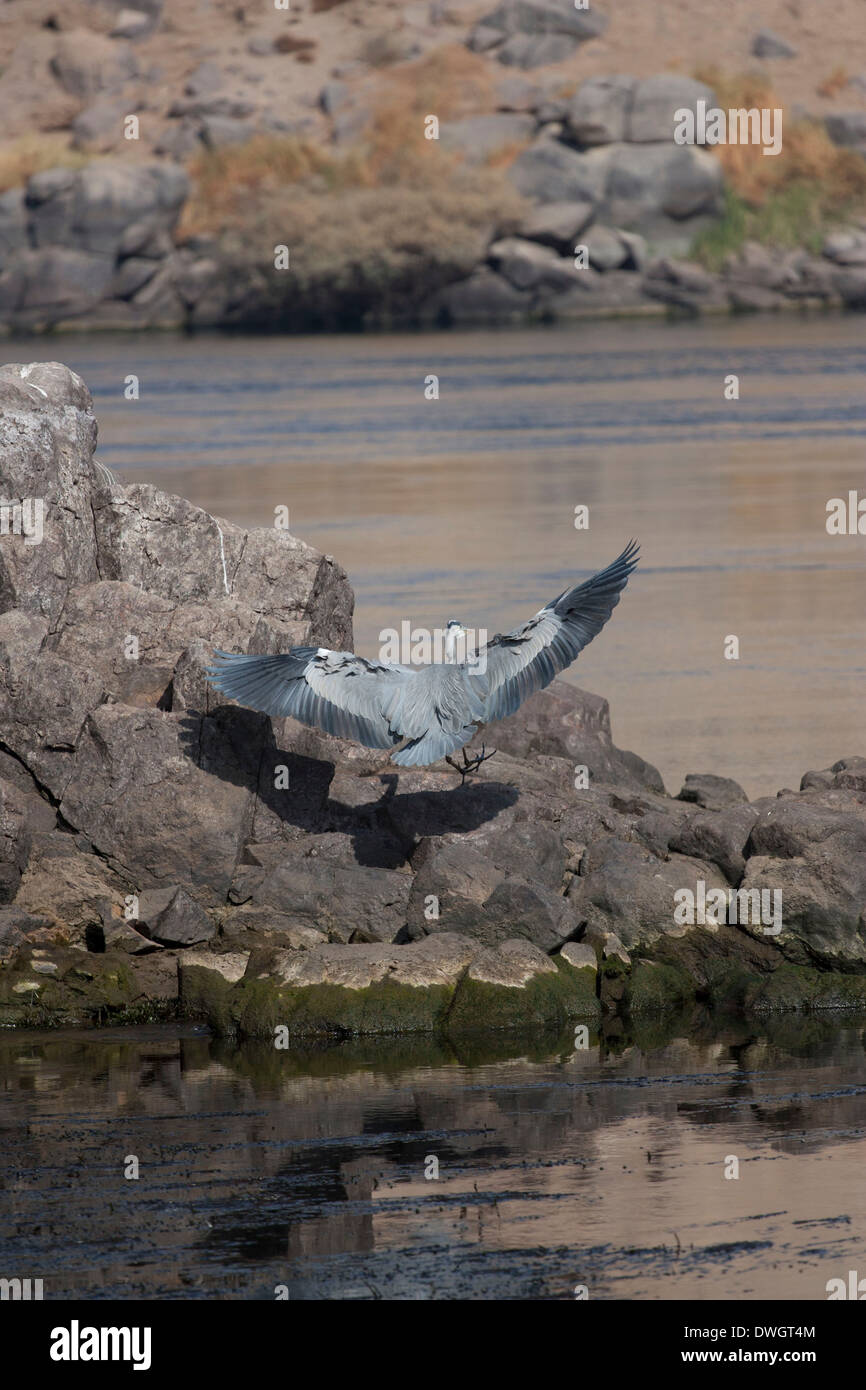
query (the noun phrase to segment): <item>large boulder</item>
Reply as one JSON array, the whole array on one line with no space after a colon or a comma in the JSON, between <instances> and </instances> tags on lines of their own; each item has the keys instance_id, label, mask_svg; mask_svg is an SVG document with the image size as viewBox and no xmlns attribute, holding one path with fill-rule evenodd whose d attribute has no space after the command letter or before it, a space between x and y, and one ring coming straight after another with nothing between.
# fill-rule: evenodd
<instances>
[{"instance_id":1,"label":"large boulder","mask_svg":"<svg viewBox=\"0 0 866 1390\"><path fill-rule=\"evenodd\" d=\"M529 697L516 713L491 727L490 740L498 749L524 760L538 753L565 759L575 768L586 766L591 781L609 782L628 787L640 787L663 792L664 787L660 772L635 754L616 748L612 741L609 704L604 698L579 689L564 680L555 680L547 689Z\"/></svg>"}]
</instances>

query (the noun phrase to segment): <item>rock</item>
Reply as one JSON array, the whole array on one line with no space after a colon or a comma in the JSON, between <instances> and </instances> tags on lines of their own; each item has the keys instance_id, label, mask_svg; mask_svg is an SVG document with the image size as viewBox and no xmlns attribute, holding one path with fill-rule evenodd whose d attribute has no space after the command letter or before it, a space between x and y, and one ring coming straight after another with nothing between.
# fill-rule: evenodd
<instances>
[{"instance_id":1,"label":"rock","mask_svg":"<svg viewBox=\"0 0 866 1390\"><path fill-rule=\"evenodd\" d=\"M325 931L331 941L392 942L399 936L406 923L406 908L412 880L407 874L355 864L344 865L291 853L286 845L284 861L264 876L250 897L253 906L274 908L284 914L292 925L312 927Z\"/></svg>"},{"instance_id":2,"label":"rock","mask_svg":"<svg viewBox=\"0 0 866 1390\"><path fill-rule=\"evenodd\" d=\"M502 0L495 10L481 20L480 24L501 34L552 35L568 37L580 43L602 34L607 25L607 19L593 9L579 10L558 4L553 0ZM568 54L560 50L563 57Z\"/></svg>"},{"instance_id":3,"label":"rock","mask_svg":"<svg viewBox=\"0 0 866 1390\"><path fill-rule=\"evenodd\" d=\"M275 44L271 37L264 35L254 35L247 42L246 51L252 55L261 57L270 56L276 52Z\"/></svg>"},{"instance_id":4,"label":"rock","mask_svg":"<svg viewBox=\"0 0 866 1390\"><path fill-rule=\"evenodd\" d=\"M566 136L577 145L583 147L622 142L628 139L628 123L637 79L625 76L591 77L582 83L568 105L565 118Z\"/></svg>"},{"instance_id":5,"label":"rock","mask_svg":"<svg viewBox=\"0 0 866 1390\"><path fill-rule=\"evenodd\" d=\"M694 112L698 101L703 100L708 108L716 105L716 96L709 87L693 79L678 74L664 73L637 81L632 92L628 118L626 139L633 143L672 142L678 121L675 113L680 109L688 109Z\"/></svg>"},{"instance_id":6,"label":"rock","mask_svg":"<svg viewBox=\"0 0 866 1390\"><path fill-rule=\"evenodd\" d=\"M866 235L862 232L840 232L827 237L821 249L822 255L838 264L859 266L866 265Z\"/></svg>"},{"instance_id":7,"label":"rock","mask_svg":"<svg viewBox=\"0 0 866 1390\"><path fill-rule=\"evenodd\" d=\"M256 127L252 122L220 116L210 116L203 121L201 137L206 147L214 149L227 145L243 144L249 141L256 133Z\"/></svg>"},{"instance_id":8,"label":"rock","mask_svg":"<svg viewBox=\"0 0 866 1390\"><path fill-rule=\"evenodd\" d=\"M708 888L727 888L726 880L714 866L690 857L672 854L667 861L658 860L640 845L610 837L593 843L587 850L579 879L573 881L569 896L576 923L586 922L588 938L601 931L612 931L628 951L645 950L667 936L682 937L690 930L675 921L676 893L684 888L695 892L697 881L702 880Z\"/></svg>"},{"instance_id":9,"label":"rock","mask_svg":"<svg viewBox=\"0 0 866 1390\"><path fill-rule=\"evenodd\" d=\"M587 969L592 971L593 975L597 974L598 964L595 950L587 943L568 942L561 948L560 956L576 969Z\"/></svg>"},{"instance_id":10,"label":"rock","mask_svg":"<svg viewBox=\"0 0 866 1390\"><path fill-rule=\"evenodd\" d=\"M488 52L503 42L503 31L485 24L480 24L475 27L467 40L467 46L470 51L478 53Z\"/></svg>"},{"instance_id":11,"label":"rock","mask_svg":"<svg viewBox=\"0 0 866 1390\"><path fill-rule=\"evenodd\" d=\"M509 75L499 80L496 85L496 100L498 111L510 112L535 113L544 102L544 91L535 83L517 76Z\"/></svg>"},{"instance_id":12,"label":"rock","mask_svg":"<svg viewBox=\"0 0 866 1390\"><path fill-rule=\"evenodd\" d=\"M156 19L154 15L138 9L122 9L119 13L115 24L111 32L111 37L135 41L149 36L154 30L156 23Z\"/></svg>"},{"instance_id":13,"label":"rock","mask_svg":"<svg viewBox=\"0 0 866 1390\"><path fill-rule=\"evenodd\" d=\"M501 64L526 70L559 62L572 53L577 48L577 40L568 36L559 36L551 34L516 34L506 40L498 50L496 55Z\"/></svg>"},{"instance_id":14,"label":"rock","mask_svg":"<svg viewBox=\"0 0 866 1390\"><path fill-rule=\"evenodd\" d=\"M444 149L459 151L472 162L482 162L493 153L512 145L521 145L530 140L535 131L535 121L533 117L520 114L506 113L496 113L443 122L440 128L440 141Z\"/></svg>"},{"instance_id":15,"label":"rock","mask_svg":"<svg viewBox=\"0 0 866 1390\"><path fill-rule=\"evenodd\" d=\"M75 118L72 128L73 132L72 147L79 150L88 148L101 152L106 152L116 147L123 137L124 122L127 116L140 109L140 102L108 97L102 97L86 108Z\"/></svg>"},{"instance_id":16,"label":"rock","mask_svg":"<svg viewBox=\"0 0 866 1390\"><path fill-rule=\"evenodd\" d=\"M532 146L521 154L510 167L509 177L520 193L536 202L560 205L564 202L588 204L593 208L603 199L607 176L607 162L594 159L592 154L581 154L565 146L545 133L540 136Z\"/></svg>"},{"instance_id":17,"label":"rock","mask_svg":"<svg viewBox=\"0 0 866 1390\"><path fill-rule=\"evenodd\" d=\"M592 203L598 220L617 228L638 229L649 237L658 222L676 222L716 208L722 189L721 167L711 154L694 147L665 144L646 145L610 144L579 153L544 134L512 164L508 175L522 194L539 202L558 202L565 199Z\"/></svg>"},{"instance_id":18,"label":"rock","mask_svg":"<svg viewBox=\"0 0 866 1390\"><path fill-rule=\"evenodd\" d=\"M520 236L526 239L549 245L562 252L572 252L580 235L591 222L593 215L593 205L589 202L546 203L535 209L519 224L518 231Z\"/></svg>"},{"instance_id":19,"label":"rock","mask_svg":"<svg viewBox=\"0 0 866 1390\"><path fill-rule=\"evenodd\" d=\"M342 1035L444 1030L450 1033L560 1022L576 1016L596 1020L599 1009L587 971L573 969L566 961L552 965L520 941L495 954L452 933L444 933L399 948L385 945L325 946L298 953L271 949L251 953L243 979L230 984L217 959L207 958L200 965L195 954L186 955L180 962L181 996L186 1012L205 1017L214 1030L230 1036L274 1038L276 1028L285 1027L289 1036Z\"/></svg>"},{"instance_id":20,"label":"rock","mask_svg":"<svg viewBox=\"0 0 866 1390\"><path fill-rule=\"evenodd\" d=\"M754 37L751 44L751 54L761 59L792 58L797 56L797 49L769 29L762 29Z\"/></svg>"},{"instance_id":21,"label":"rock","mask_svg":"<svg viewBox=\"0 0 866 1390\"><path fill-rule=\"evenodd\" d=\"M837 270L832 279L832 288L842 301L845 307L858 310L866 306L866 269L846 269Z\"/></svg>"},{"instance_id":22,"label":"rock","mask_svg":"<svg viewBox=\"0 0 866 1390\"><path fill-rule=\"evenodd\" d=\"M200 906L183 888L170 886L162 889L146 891L139 898L139 924L143 932L155 941L171 946L186 946L198 944L213 938L216 928Z\"/></svg>"},{"instance_id":23,"label":"rock","mask_svg":"<svg viewBox=\"0 0 866 1390\"><path fill-rule=\"evenodd\" d=\"M748 803L748 798L742 788L732 779L720 777L712 774L688 774L678 795L680 801L694 803L711 810L722 810L727 807Z\"/></svg>"},{"instance_id":24,"label":"rock","mask_svg":"<svg viewBox=\"0 0 866 1390\"><path fill-rule=\"evenodd\" d=\"M15 787L4 779L0 777L0 903L9 903L14 899L20 885L22 873L26 868L29 860L31 847L31 836L25 820L25 806Z\"/></svg>"},{"instance_id":25,"label":"rock","mask_svg":"<svg viewBox=\"0 0 866 1390\"><path fill-rule=\"evenodd\" d=\"M585 240L588 249L590 265L601 271L613 270L623 265L629 258L629 250L615 229L599 224L594 224L586 235Z\"/></svg>"},{"instance_id":26,"label":"rock","mask_svg":"<svg viewBox=\"0 0 866 1390\"><path fill-rule=\"evenodd\" d=\"M55 934L48 919L28 913L24 909L15 905L0 908L0 962L7 961L24 948L52 938Z\"/></svg>"},{"instance_id":27,"label":"rock","mask_svg":"<svg viewBox=\"0 0 866 1390\"><path fill-rule=\"evenodd\" d=\"M548 289L557 290L571 290L582 273L574 267L573 259L560 257L552 250L535 242L514 237L495 242L490 248L488 254L491 262L501 275L518 290Z\"/></svg>"},{"instance_id":28,"label":"rock","mask_svg":"<svg viewBox=\"0 0 866 1390\"><path fill-rule=\"evenodd\" d=\"M725 292L719 279L695 263L662 258L652 263L647 269L643 282L643 291L649 297L661 300L678 308L695 311L703 306L724 302Z\"/></svg>"},{"instance_id":29,"label":"rock","mask_svg":"<svg viewBox=\"0 0 866 1390\"><path fill-rule=\"evenodd\" d=\"M319 104L326 115L332 116L340 109L351 103L354 99L351 88L343 81L333 81L326 84L319 93Z\"/></svg>"},{"instance_id":30,"label":"rock","mask_svg":"<svg viewBox=\"0 0 866 1390\"><path fill-rule=\"evenodd\" d=\"M138 64L134 55L125 44L86 29L72 29L62 34L50 63L50 70L65 92L83 100L91 99L107 91L116 90L130 80L138 76Z\"/></svg>"},{"instance_id":31,"label":"rock","mask_svg":"<svg viewBox=\"0 0 866 1390\"><path fill-rule=\"evenodd\" d=\"M157 260L162 260L170 254L173 248L170 235L160 224L158 218L151 217L130 224L123 233L117 251L118 258L137 257Z\"/></svg>"},{"instance_id":32,"label":"rock","mask_svg":"<svg viewBox=\"0 0 866 1390\"><path fill-rule=\"evenodd\" d=\"M681 854L706 861L718 866L728 881L735 886L740 883L745 869L745 850L758 813L752 806L731 804L724 810L686 817L669 837L668 848Z\"/></svg>"},{"instance_id":33,"label":"rock","mask_svg":"<svg viewBox=\"0 0 866 1390\"><path fill-rule=\"evenodd\" d=\"M37 246L66 247L107 257L115 257L129 225L146 220L166 231L173 230L189 190L189 181L185 171L162 163L151 163L129 166L117 161L98 161L77 171L51 170L31 178L27 188L27 202L31 209L30 219L31 231Z\"/></svg>"},{"instance_id":34,"label":"rock","mask_svg":"<svg viewBox=\"0 0 866 1390\"><path fill-rule=\"evenodd\" d=\"M481 267L466 279L448 286L422 305L421 314L423 320L446 324L496 323L515 319L526 313L531 305L530 295L515 289L505 278L486 267Z\"/></svg>"},{"instance_id":35,"label":"rock","mask_svg":"<svg viewBox=\"0 0 866 1390\"><path fill-rule=\"evenodd\" d=\"M91 462L97 434L90 396L81 378L59 363L40 363L31 365L15 364L0 368L0 450L3 460L3 480L6 496L19 499L42 499L44 506L41 543L28 545L23 537L7 536L0 541L0 612L16 608L53 620L61 612L70 585L96 581L98 573L92 506L101 481Z\"/></svg>"},{"instance_id":36,"label":"rock","mask_svg":"<svg viewBox=\"0 0 866 1390\"><path fill-rule=\"evenodd\" d=\"M27 219L22 189L11 189L0 194L0 270L3 269L10 254L27 247Z\"/></svg>"},{"instance_id":37,"label":"rock","mask_svg":"<svg viewBox=\"0 0 866 1390\"><path fill-rule=\"evenodd\" d=\"M108 292L109 297L117 299L130 299L152 279L157 269L157 262L148 259L129 257L118 268L111 281Z\"/></svg>"},{"instance_id":38,"label":"rock","mask_svg":"<svg viewBox=\"0 0 866 1390\"><path fill-rule=\"evenodd\" d=\"M213 117L224 117L236 120L243 120L254 114L256 107L255 101L244 95L230 96L209 95L177 100L170 107L168 113L169 118L192 118L203 119Z\"/></svg>"},{"instance_id":39,"label":"rock","mask_svg":"<svg viewBox=\"0 0 866 1390\"><path fill-rule=\"evenodd\" d=\"M200 64L187 79L184 88L185 94L190 97L205 97L213 95L223 87L224 83L223 75L219 67L213 62L205 61Z\"/></svg>"},{"instance_id":40,"label":"rock","mask_svg":"<svg viewBox=\"0 0 866 1390\"><path fill-rule=\"evenodd\" d=\"M825 126L832 143L847 148L852 148L861 152L866 148L866 110L830 114L825 117Z\"/></svg>"},{"instance_id":41,"label":"rock","mask_svg":"<svg viewBox=\"0 0 866 1390\"><path fill-rule=\"evenodd\" d=\"M32 323L49 326L64 319L82 314L95 307L108 292L112 277L112 264L104 257L61 247L44 249L19 251L8 263L6 270L0 280L0 299L3 315L22 325Z\"/></svg>"},{"instance_id":42,"label":"rock","mask_svg":"<svg viewBox=\"0 0 866 1390\"><path fill-rule=\"evenodd\" d=\"M524 759L540 754L563 758L573 767L586 765L591 780L636 788L644 787L663 793L663 782L657 770L636 755L616 748L612 741L608 701L581 690L558 678L547 689L530 696L516 713L495 725L496 748L517 758Z\"/></svg>"}]
</instances>

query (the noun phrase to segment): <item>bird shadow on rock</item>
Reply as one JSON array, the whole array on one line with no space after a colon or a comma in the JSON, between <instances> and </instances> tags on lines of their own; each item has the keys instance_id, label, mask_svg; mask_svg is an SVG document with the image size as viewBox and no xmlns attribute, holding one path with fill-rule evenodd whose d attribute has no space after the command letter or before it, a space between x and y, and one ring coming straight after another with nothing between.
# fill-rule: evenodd
<instances>
[{"instance_id":1,"label":"bird shadow on rock","mask_svg":"<svg viewBox=\"0 0 866 1390\"><path fill-rule=\"evenodd\" d=\"M367 792L357 805L330 798L329 792L337 764L278 746L270 718L239 706L225 705L205 715L191 708L180 718L180 746L188 758L207 773L246 790L257 798L255 825L249 839L299 838L294 830L313 835L337 832L349 836L356 863L369 867L396 868L406 863L419 838L471 831L488 822L519 799L515 787L488 781L458 785L446 790L432 789L401 791L399 770L385 771L377 777L357 777L358 786L382 785L382 795L374 799Z\"/></svg>"}]
</instances>

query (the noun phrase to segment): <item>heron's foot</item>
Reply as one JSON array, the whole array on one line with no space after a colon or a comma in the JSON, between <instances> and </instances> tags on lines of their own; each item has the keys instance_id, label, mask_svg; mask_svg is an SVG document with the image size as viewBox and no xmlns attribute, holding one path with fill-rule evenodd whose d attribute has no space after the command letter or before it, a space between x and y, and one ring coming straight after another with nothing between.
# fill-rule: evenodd
<instances>
[{"instance_id":1,"label":"heron's foot","mask_svg":"<svg viewBox=\"0 0 866 1390\"><path fill-rule=\"evenodd\" d=\"M445 761L456 771L461 774L461 785L465 785L465 779L467 775L478 770L483 762L488 760L494 756L497 750L493 749L490 753L486 753L486 746L483 743L481 753L468 758L466 748L462 749L463 762L462 766L448 755L445 756Z\"/></svg>"}]
</instances>

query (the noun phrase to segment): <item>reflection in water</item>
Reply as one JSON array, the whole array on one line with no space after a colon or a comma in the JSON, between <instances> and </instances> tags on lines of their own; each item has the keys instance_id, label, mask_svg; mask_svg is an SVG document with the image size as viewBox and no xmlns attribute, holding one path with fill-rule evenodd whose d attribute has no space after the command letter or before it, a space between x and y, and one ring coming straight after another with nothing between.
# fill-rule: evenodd
<instances>
[{"instance_id":1,"label":"reflection in water","mask_svg":"<svg viewBox=\"0 0 866 1390\"><path fill-rule=\"evenodd\" d=\"M422 1038L348 1043L287 1054L262 1045L233 1049L190 1029L91 1034L21 1034L0 1038L0 1084L5 1094L0 1133L0 1276L44 1278L46 1296L269 1298L284 1283L293 1298L567 1298L583 1283L594 1298L824 1298L826 1281L866 1267L866 1201L861 1176L866 1150L865 1027L791 1018L755 1031L744 1024L717 1029L701 1014L633 1037L593 1038L590 1050L574 1052L572 1035L440 1043ZM123 1176L132 1155L139 1163L138 1181ZM436 1158L439 1179L425 1178Z\"/></svg>"}]
</instances>

